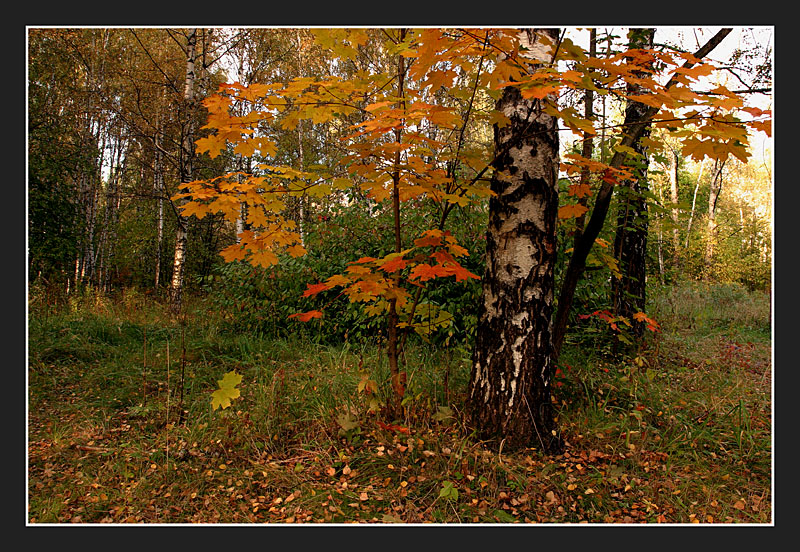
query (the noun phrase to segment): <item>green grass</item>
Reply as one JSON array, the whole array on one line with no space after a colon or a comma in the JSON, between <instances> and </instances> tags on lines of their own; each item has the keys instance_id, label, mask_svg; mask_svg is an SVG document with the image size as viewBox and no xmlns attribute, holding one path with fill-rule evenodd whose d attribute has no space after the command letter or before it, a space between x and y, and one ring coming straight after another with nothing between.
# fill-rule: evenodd
<instances>
[{"instance_id":1,"label":"green grass","mask_svg":"<svg viewBox=\"0 0 800 552\"><path fill-rule=\"evenodd\" d=\"M490 449L472 438L461 413L469 371L469 352L413 344L405 354L408 388L403 418L392 421L410 434L386 428L375 411L384 397L357 390L367 378L383 385L388 378L385 354L374 344L345 343L330 347L305 340L272 340L228 332L202 300L190 303L185 321L171 319L159 304L131 291L114 300L86 295L59 309L32 308L29 326L29 519L31 523L532 523L769 523L771 519L771 381L769 307L766 296L731 287L689 285L652 292L650 315L661 323L662 332L649 336L637 359L612 360L574 343L563 352L555 394L561 428L569 445L563 456L543 457L534 448L512 453ZM212 411L209 399L217 380L232 369L242 374L241 395L229 409ZM184 416L178 410L183 367Z\"/></svg>"}]
</instances>

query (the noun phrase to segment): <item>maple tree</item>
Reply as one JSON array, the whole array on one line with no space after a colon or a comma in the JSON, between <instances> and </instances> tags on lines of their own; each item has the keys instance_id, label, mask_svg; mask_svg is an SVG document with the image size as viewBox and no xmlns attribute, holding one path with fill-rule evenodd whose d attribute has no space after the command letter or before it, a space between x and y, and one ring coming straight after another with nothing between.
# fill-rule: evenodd
<instances>
[{"instance_id":1,"label":"maple tree","mask_svg":"<svg viewBox=\"0 0 800 552\"><path fill-rule=\"evenodd\" d=\"M399 360L407 330L420 327L417 308L426 281L451 276L457 281L478 278L457 261L465 251L446 230L447 215L457 206L497 195L485 184L487 177L503 181L502 160L518 147L522 132L490 152L465 146L468 126L481 122L504 130L512 121L506 112L481 106L480 98L498 99L512 88L541 114L586 137L598 134L593 121L558 103L559 93L588 90L600 95L609 95L646 107L625 120L609 163L574 154L566 155L561 166L567 175L584 175L577 182L570 180L568 193L579 201L561 206L552 216L565 220L589 214L584 197L593 199L592 213L573 249L556 314L555 349L541 358L557 357L574 288L604 221L615 186L632 178L645 128L666 128L681 140L684 154L700 157L747 159L747 128L768 130L769 112L744 108L741 98L720 85L703 94L692 89L696 82L714 72L714 65L702 59L727 35L723 30L695 54L636 47L602 57L591 56L569 39L550 31L543 40L551 50L549 62L531 61L516 29L387 29L378 47L389 61L383 72L360 72L352 77L300 77L285 83L228 83L206 101L209 134L197 141L198 150L214 158L231 146L236 154L268 159L275 153L276 137L264 132L264 122L292 131L304 120L322 124L358 113L362 121L338 131L346 155L334 166L310 168L261 163L251 173L233 172L211 179L184 183L184 191L173 199L184 200L183 215L201 217L217 212L235 222L242 204L246 205L251 229L241 232L237 242L221 252L225 260L243 260L265 267L276 264L280 255L301 256L306 252L296 222L286 217L287 199L305 196L320 198L358 188L367 198L392 210L394 225L394 251L381 258L363 257L350 263L346 272L308 286L306 298L337 287L349 300L367 303L367 313L387 315L387 350L395 399L402 400L404 389ZM362 29L316 30L319 44L346 61L377 36ZM401 206L421 201L433 202L438 217L422 235L405 237L401 227ZM291 315L300 322L324 318L324 308ZM436 101L436 92L447 89L461 101L448 105ZM587 182L586 174L595 174L602 185L595 191ZM542 295L554 293L550 283Z\"/></svg>"},{"instance_id":2,"label":"maple tree","mask_svg":"<svg viewBox=\"0 0 800 552\"><path fill-rule=\"evenodd\" d=\"M412 41L405 42L405 31L400 30L391 47L398 51L396 72L385 75L367 75L362 83L331 78L317 82L308 78L298 78L283 87L256 85L247 87L237 84L224 87L227 94L209 98L205 104L210 112L208 127L216 132L198 141L198 149L217 157L229 141L235 143L234 152L250 154L257 150L264 154L274 153L274 140L256 134L256 126L284 111L280 126L291 129L305 117L317 123L358 110L369 117L351 129L348 162L349 173L337 174L332 171L303 171L287 166L260 166L265 176L229 174L209 182L192 182L178 198L192 198L182 212L200 217L217 210L232 219L240 202L248 206L249 222L261 230L240 232L238 243L221 252L227 260L245 260L267 267L277 262L278 249L296 257L306 252L295 223L283 216L287 198L305 194L317 198L336 190L349 189L357 182L372 201L390 201L394 220L395 251L381 259L363 258L352 263L345 274L332 276L327 281L309 287L306 297L334 287L342 287L349 300L369 303L368 312L387 314L389 359L395 396L402 400L404 376L397 367L406 332L411 329L423 334L432 324L431 309L417 310L424 281L451 276L457 281L478 277L461 266L457 258L468 253L443 226L453 206L469 201L469 196L488 194L478 181L462 183L455 176L460 153L449 154L447 142L427 137L425 125L448 126L460 134L456 149L464 147L463 135L468 121L460 119L454 108L443 107L425 100L424 87L438 88L438 83L411 86L406 78L405 55L413 56ZM400 224L400 202L412 202L426 195L441 205L438 227L413 238L414 247L404 248ZM366 40L364 32L332 33L332 47L348 55L349 43ZM261 108L241 117L230 117L228 111L234 101L260 103ZM359 102L361 95L383 79L384 83L396 80L395 88L374 93L367 103ZM291 316L303 322L323 316L319 309ZM427 160L438 153L437 161L450 160L450 173ZM432 325L436 327L447 319L436 315ZM466 109L471 112L474 93ZM419 77L414 71L409 71L410 78Z\"/></svg>"}]
</instances>

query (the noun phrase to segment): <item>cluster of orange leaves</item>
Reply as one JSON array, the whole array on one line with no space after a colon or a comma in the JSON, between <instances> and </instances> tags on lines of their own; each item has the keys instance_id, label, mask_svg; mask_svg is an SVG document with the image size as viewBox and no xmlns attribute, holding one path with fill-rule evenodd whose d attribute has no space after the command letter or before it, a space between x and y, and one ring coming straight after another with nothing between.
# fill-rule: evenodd
<instances>
[{"instance_id":1,"label":"cluster of orange leaves","mask_svg":"<svg viewBox=\"0 0 800 552\"><path fill-rule=\"evenodd\" d=\"M622 323L630 327L631 323L626 316L615 316L607 310L597 310L589 314L578 315L578 319L588 319L594 316L608 323L610 328L615 331L619 330L618 324ZM633 314L632 318L638 322L646 323L646 329L652 332L657 332L661 331L658 322L648 316L645 312L640 311Z\"/></svg>"},{"instance_id":2,"label":"cluster of orange leaves","mask_svg":"<svg viewBox=\"0 0 800 552\"><path fill-rule=\"evenodd\" d=\"M396 277L400 271L407 270L406 280L412 285L418 286L429 279L454 276L457 282L479 277L463 267L455 258L468 255L467 250L458 244L454 236L448 232L434 229L425 231L422 236L414 240L414 246L398 253L391 253L381 258L363 257L351 263L346 270L346 275L337 274L322 282L308 285L302 297L312 297L322 292L341 286L344 294L352 301L376 302L382 299L395 299L398 308L402 308L409 300L409 294ZM296 313L289 316L305 322L315 318L322 318L323 313L317 309L301 313Z\"/></svg>"}]
</instances>

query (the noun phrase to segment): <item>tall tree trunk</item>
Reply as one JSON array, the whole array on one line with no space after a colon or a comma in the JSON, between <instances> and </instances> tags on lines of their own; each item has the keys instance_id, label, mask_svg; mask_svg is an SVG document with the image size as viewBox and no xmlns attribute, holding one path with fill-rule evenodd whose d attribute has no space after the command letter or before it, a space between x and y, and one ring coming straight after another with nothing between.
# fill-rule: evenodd
<instances>
[{"instance_id":1,"label":"tall tree trunk","mask_svg":"<svg viewBox=\"0 0 800 552\"><path fill-rule=\"evenodd\" d=\"M644 323L633 320L633 315L637 312L644 311L646 302L646 261L648 226L648 215L645 194L648 189L648 159L647 152L640 138L632 148L639 154L633 176L620 200L614 246L614 252L621 274L621 278L612 280L613 311L619 316L623 316L632 322L632 333L635 338L641 337L645 327ZM633 49L652 48L655 28L631 30L629 47ZM646 105L639 102L629 101L626 107L626 120L643 120L648 109ZM642 86L630 84L627 91L629 95L641 95L646 93ZM642 137L649 136L649 126L642 133Z\"/></svg>"},{"instance_id":2,"label":"tall tree trunk","mask_svg":"<svg viewBox=\"0 0 800 552\"><path fill-rule=\"evenodd\" d=\"M83 239L83 256L81 262L80 278L82 282L92 283L95 275L97 252L96 245L97 215L99 199L99 189L102 183L102 161L105 144L104 137L101 141L101 126L99 122L95 124L90 123L94 128L91 133L90 143L97 147L97 157L94 161L89 171L84 173L81 179L83 192L84 218L85 223Z\"/></svg>"},{"instance_id":3,"label":"tall tree trunk","mask_svg":"<svg viewBox=\"0 0 800 552\"><path fill-rule=\"evenodd\" d=\"M305 222L306 216L306 195L304 191L302 194L297 197L297 223L301 244L305 244L306 226ZM301 119L297 125L298 155L298 170L303 172L306 165L304 147L304 120ZM305 77L304 65L302 51L302 40L299 29L296 30L297 48L297 61L299 72L301 78ZM400 92L402 96L402 84Z\"/></svg>"},{"instance_id":4,"label":"tall tree trunk","mask_svg":"<svg viewBox=\"0 0 800 552\"><path fill-rule=\"evenodd\" d=\"M100 244L98 248L100 257L100 265L97 279L99 288L105 292L109 291L110 281L110 276L114 266L119 205L120 201L119 189L124 170L125 156L125 138L119 135L112 140L113 145L108 179L106 183L105 206Z\"/></svg>"},{"instance_id":5,"label":"tall tree trunk","mask_svg":"<svg viewBox=\"0 0 800 552\"><path fill-rule=\"evenodd\" d=\"M181 185L193 180L194 132L195 74L197 29L192 29L187 40L187 56L186 75L184 91L184 107L185 127L180 155L180 173ZM172 277L170 291L170 308L173 313L179 313L182 307L182 301L188 232L187 227L188 220L178 212Z\"/></svg>"},{"instance_id":6,"label":"tall tree trunk","mask_svg":"<svg viewBox=\"0 0 800 552\"><path fill-rule=\"evenodd\" d=\"M387 327L387 356L390 372L393 395L390 410L395 415L399 414L405 387L405 378L401 374L399 366L400 348L399 315L397 311L397 298L391 298L389 304ZM395 252L399 254L402 250L402 243L400 213L400 198L399 194L400 182L400 149L395 154L392 178L392 207L394 226ZM402 55L398 55L398 109L405 110L405 60ZM399 127L395 132L395 140L399 145L402 141L402 131ZM405 38L406 30L400 28L398 42L402 42ZM396 280L395 285L400 284Z\"/></svg>"},{"instance_id":7,"label":"tall tree trunk","mask_svg":"<svg viewBox=\"0 0 800 552\"><path fill-rule=\"evenodd\" d=\"M156 228L156 245L154 275L154 291L158 293L160 282L163 247L164 209L165 194L164 179L161 146L161 136L162 132L159 119L156 124L156 133L154 139L155 144L153 170L153 182L154 192L157 199Z\"/></svg>"},{"instance_id":8,"label":"tall tree trunk","mask_svg":"<svg viewBox=\"0 0 800 552\"><path fill-rule=\"evenodd\" d=\"M680 249L678 209L677 205L679 198L678 190L679 174L679 153L676 149L670 152L670 184L671 200L673 205L671 211L671 217L673 224L673 256L672 263L675 270L679 270L680 258Z\"/></svg>"},{"instance_id":9,"label":"tall tree trunk","mask_svg":"<svg viewBox=\"0 0 800 552\"><path fill-rule=\"evenodd\" d=\"M659 281L662 285L664 282L664 270L663 247L663 228L662 217L659 216L657 220L658 220L658 236L657 249L659 272Z\"/></svg>"},{"instance_id":10,"label":"tall tree trunk","mask_svg":"<svg viewBox=\"0 0 800 552\"><path fill-rule=\"evenodd\" d=\"M236 243L241 243L241 235L247 228L248 207L246 202L241 202L239 208L239 215L238 215L235 223ZM237 154L236 159L237 181L240 185L243 180L243 172L245 172L245 165L243 157L241 154ZM249 172L249 157L248 160L248 167L247 172Z\"/></svg>"},{"instance_id":11,"label":"tall tree trunk","mask_svg":"<svg viewBox=\"0 0 800 552\"><path fill-rule=\"evenodd\" d=\"M490 199L486 262L467 403L469 417L480 437L511 448L536 446L546 454L561 452L563 445L551 401L552 343L551 336L558 199L558 140L556 119L542 113L540 102L525 100L517 87L506 87L496 107L510 119L510 125L494 128L495 151L500 152L511 142L516 143L497 159L490 189L497 195ZM558 29L522 30L521 39L530 56L548 63L552 61L552 48L541 41L546 36L553 45L558 37Z\"/></svg>"},{"instance_id":12,"label":"tall tree trunk","mask_svg":"<svg viewBox=\"0 0 800 552\"><path fill-rule=\"evenodd\" d=\"M715 163L715 169L711 181L708 204L707 226L706 231L706 246L704 259L705 277L709 279L711 271L710 269L713 257L717 226L716 221L716 209L717 203L722 186L722 173L725 161Z\"/></svg>"},{"instance_id":13,"label":"tall tree trunk","mask_svg":"<svg viewBox=\"0 0 800 552\"><path fill-rule=\"evenodd\" d=\"M695 212L697 195L700 185L705 164L703 159L700 163L700 167L697 179L694 190L691 209L690 214L687 225L686 235L684 243L684 249L688 249L690 237L691 229Z\"/></svg>"},{"instance_id":14,"label":"tall tree trunk","mask_svg":"<svg viewBox=\"0 0 800 552\"><path fill-rule=\"evenodd\" d=\"M590 121L594 120L594 95L593 90L587 88L584 97L584 115L585 119ZM587 159L591 159L594 151L594 142L591 134L585 133L583 139L581 156ZM574 244L580 241L585 223L585 213L583 213L575 219ZM589 54L592 58L596 56L596 29L592 28L590 31ZM588 186L590 181L590 172L588 167L584 167L581 172L580 177L580 184ZM585 195L578 199L578 204L586 207L588 203L588 195Z\"/></svg>"},{"instance_id":15,"label":"tall tree trunk","mask_svg":"<svg viewBox=\"0 0 800 552\"><path fill-rule=\"evenodd\" d=\"M658 213L655 218L657 227L657 251L659 275L659 281L662 285L665 280L664 275L665 271L664 264L663 248L664 234L663 229L664 223L663 225L664 213ZM663 207L664 203L664 195L663 186L659 185L658 188L658 199L659 205Z\"/></svg>"}]
</instances>

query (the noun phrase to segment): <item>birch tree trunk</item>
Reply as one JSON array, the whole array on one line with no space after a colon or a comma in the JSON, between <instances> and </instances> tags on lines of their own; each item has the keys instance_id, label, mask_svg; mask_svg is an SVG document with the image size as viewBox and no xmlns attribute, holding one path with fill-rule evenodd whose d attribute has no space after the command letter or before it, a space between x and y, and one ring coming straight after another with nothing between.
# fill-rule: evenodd
<instances>
[{"instance_id":1,"label":"birch tree trunk","mask_svg":"<svg viewBox=\"0 0 800 552\"><path fill-rule=\"evenodd\" d=\"M690 237L691 229L694 217L695 212L697 195L701 181L705 163L702 160L700 163L699 171L693 194L692 204L688 221L686 235L684 243L684 249L688 249Z\"/></svg>"},{"instance_id":2,"label":"birch tree trunk","mask_svg":"<svg viewBox=\"0 0 800 552\"><path fill-rule=\"evenodd\" d=\"M193 180L194 132L193 124L195 91L195 69L197 30L192 28L187 39L187 56L186 75L184 91L185 127L180 154L180 175L181 185ZM170 308L173 313L179 313L182 307L182 301L187 242L187 218L181 215L178 210L176 236L172 276L170 291Z\"/></svg>"},{"instance_id":3,"label":"birch tree trunk","mask_svg":"<svg viewBox=\"0 0 800 552\"><path fill-rule=\"evenodd\" d=\"M494 128L495 149L498 153L514 143L496 162L490 188L496 195L490 199L486 263L467 404L468 415L480 438L492 440L512 449L535 446L547 454L561 452L563 444L556 422L550 394L552 363L551 317L553 310L554 269L556 258L556 227L558 204L558 140L556 120L543 112L539 103L523 99L517 87L506 87L496 106L511 120L507 126ZM521 39L531 57L550 63L552 58L551 48L541 42L545 36L554 44L558 36L558 29L528 29L521 32Z\"/></svg>"},{"instance_id":4,"label":"birch tree trunk","mask_svg":"<svg viewBox=\"0 0 800 552\"><path fill-rule=\"evenodd\" d=\"M671 211L671 218L674 226L672 231L673 235L673 267L675 270L679 269L680 259L679 255L680 249L678 209L677 205L679 197L678 192L679 160L679 155L678 151L674 150L670 152L670 184L671 200L673 204Z\"/></svg>"},{"instance_id":5,"label":"birch tree trunk","mask_svg":"<svg viewBox=\"0 0 800 552\"><path fill-rule=\"evenodd\" d=\"M114 266L117 229L119 214L120 196L119 192L120 184L125 168L126 154L125 156L126 138L120 133L111 139L111 161L104 199L105 206L98 253L100 261L97 277L98 288L105 292L109 291L110 281L110 276Z\"/></svg>"},{"instance_id":6,"label":"birch tree trunk","mask_svg":"<svg viewBox=\"0 0 800 552\"><path fill-rule=\"evenodd\" d=\"M705 273L707 279L710 275L710 268L713 257L717 226L715 217L717 201L722 187L722 173L725 162L716 162L714 173L711 180L708 204L708 212L706 234L706 247L704 259Z\"/></svg>"},{"instance_id":7,"label":"birch tree trunk","mask_svg":"<svg viewBox=\"0 0 800 552\"><path fill-rule=\"evenodd\" d=\"M153 170L153 182L154 192L157 199L156 228L156 249L154 273L154 291L158 292L160 280L163 246L164 208L164 197L165 193L163 167L161 147L161 136L162 132L160 120L156 124L156 133L154 139L155 144Z\"/></svg>"}]
</instances>

